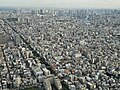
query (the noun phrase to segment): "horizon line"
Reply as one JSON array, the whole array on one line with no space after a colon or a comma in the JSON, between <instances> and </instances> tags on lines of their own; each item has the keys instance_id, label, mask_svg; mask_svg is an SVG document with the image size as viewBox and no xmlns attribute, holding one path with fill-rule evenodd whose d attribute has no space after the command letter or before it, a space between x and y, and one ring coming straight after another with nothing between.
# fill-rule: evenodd
<instances>
[{"instance_id":1,"label":"horizon line","mask_svg":"<svg viewBox=\"0 0 120 90\"><path fill-rule=\"evenodd\" d=\"M97 9L105 9L116 10L120 10L120 8L106 8L102 7L104 8L98 7L91 7L93 8L87 7L37 7L39 6L36 7L32 6L34 7L30 6L0 6L0 8L11 8L12 10L12 8L16 9L14 8L19 9L94 9L92 10Z\"/></svg>"}]
</instances>

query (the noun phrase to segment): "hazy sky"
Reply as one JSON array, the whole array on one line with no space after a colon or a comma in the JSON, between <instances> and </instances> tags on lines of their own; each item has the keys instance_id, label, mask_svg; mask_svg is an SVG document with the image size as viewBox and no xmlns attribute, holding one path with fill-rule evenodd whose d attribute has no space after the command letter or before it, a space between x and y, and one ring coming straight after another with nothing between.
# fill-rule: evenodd
<instances>
[{"instance_id":1,"label":"hazy sky","mask_svg":"<svg viewBox=\"0 0 120 90\"><path fill-rule=\"evenodd\" d=\"M14 6L29 7L55 7L60 8L58 7L62 8L60 7L71 8L120 8L120 0L0 0L0 6Z\"/></svg>"}]
</instances>

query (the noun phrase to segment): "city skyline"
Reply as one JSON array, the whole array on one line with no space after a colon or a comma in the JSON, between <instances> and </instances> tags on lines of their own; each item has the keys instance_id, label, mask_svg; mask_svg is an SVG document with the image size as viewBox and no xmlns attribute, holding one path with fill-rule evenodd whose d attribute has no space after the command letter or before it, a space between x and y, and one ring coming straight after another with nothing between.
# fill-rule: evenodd
<instances>
[{"instance_id":1,"label":"city skyline","mask_svg":"<svg viewBox=\"0 0 120 90\"><path fill-rule=\"evenodd\" d=\"M74 1L66 0L30 0L32 1L26 0L0 0L0 6L4 6L17 7L47 7L62 8L111 8L109 9L114 8L118 8L116 9L120 8L119 3L120 5L120 1L119 0L113 1L115 0L72 0Z\"/></svg>"}]
</instances>

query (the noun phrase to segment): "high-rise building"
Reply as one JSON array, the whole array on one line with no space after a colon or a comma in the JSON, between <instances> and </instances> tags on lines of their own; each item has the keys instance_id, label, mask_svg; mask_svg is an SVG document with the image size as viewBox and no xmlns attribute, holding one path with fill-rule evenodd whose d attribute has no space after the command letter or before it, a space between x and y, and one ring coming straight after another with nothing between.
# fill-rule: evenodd
<instances>
[{"instance_id":1,"label":"high-rise building","mask_svg":"<svg viewBox=\"0 0 120 90\"><path fill-rule=\"evenodd\" d=\"M20 35L16 34L15 37L15 44L17 45L21 43L21 39Z\"/></svg>"},{"instance_id":2,"label":"high-rise building","mask_svg":"<svg viewBox=\"0 0 120 90\"><path fill-rule=\"evenodd\" d=\"M3 58L3 54L1 46L0 48L0 63L2 63Z\"/></svg>"}]
</instances>

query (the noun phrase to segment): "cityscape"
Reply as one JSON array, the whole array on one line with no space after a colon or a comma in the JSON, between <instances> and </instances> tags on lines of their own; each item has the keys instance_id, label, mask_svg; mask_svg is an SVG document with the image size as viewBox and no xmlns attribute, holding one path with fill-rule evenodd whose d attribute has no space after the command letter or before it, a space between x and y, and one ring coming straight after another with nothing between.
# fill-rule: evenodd
<instances>
[{"instance_id":1,"label":"cityscape","mask_svg":"<svg viewBox=\"0 0 120 90\"><path fill-rule=\"evenodd\" d=\"M1 7L0 10L0 90L120 90L120 10L118 9L60 9L42 8L38 9L22 8L5 8Z\"/></svg>"}]
</instances>

